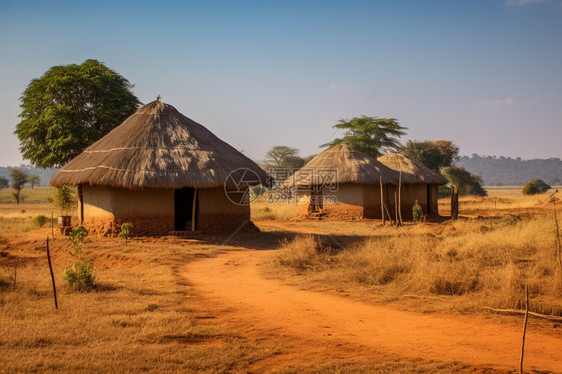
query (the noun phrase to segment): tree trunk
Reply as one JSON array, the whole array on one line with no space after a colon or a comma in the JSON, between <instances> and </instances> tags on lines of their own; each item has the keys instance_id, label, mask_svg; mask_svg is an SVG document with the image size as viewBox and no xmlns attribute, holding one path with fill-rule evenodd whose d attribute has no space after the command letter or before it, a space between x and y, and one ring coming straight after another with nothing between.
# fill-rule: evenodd
<instances>
[{"instance_id":1,"label":"tree trunk","mask_svg":"<svg viewBox=\"0 0 562 374\"><path fill-rule=\"evenodd\" d=\"M451 186L451 219L455 220L458 219L459 206L458 197L459 199L458 192L458 186Z\"/></svg>"}]
</instances>

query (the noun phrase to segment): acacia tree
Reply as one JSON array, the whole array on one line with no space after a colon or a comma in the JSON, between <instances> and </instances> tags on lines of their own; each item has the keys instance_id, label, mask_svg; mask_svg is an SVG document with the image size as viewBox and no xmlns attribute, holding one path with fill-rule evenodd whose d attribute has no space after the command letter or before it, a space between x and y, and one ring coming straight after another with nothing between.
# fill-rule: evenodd
<instances>
[{"instance_id":1,"label":"acacia tree","mask_svg":"<svg viewBox=\"0 0 562 374\"><path fill-rule=\"evenodd\" d=\"M376 158L380 156L385 152L398 150L401 145L399 139L402 136L406 134L403 130L408 129L400 125L396 119L392 118L382 118L362 116L363 117L355 117L349 120L340 119L332 128L345 130L343 138L336 138L332 142L321 145L323 147L330 147L345 142L351 148L362 152Z\"/></svg>"},{"instance_id":2,"label":"acacia tree","mask_svg":"<svg viewBox=\"0 0 562 374\"><path fill-rule=\"evenodd\" d=\"M458 159L459 148L450 141L444 140L438 140L434 141L408 141L404 146L400 148L400 152L406 156L418 160L431 169L437 171L444 167L451 166L453 162Z\"/></svg>"},{"instance_id":3,"label":"acacia tree","mask_svg":"<svg viewBox=\"0 0 562 374\"><path fill-rule=\"evenodd\" d=\"M271 148L266 154L265 161L266 165L271 167L278 168L297 169L302 167L305 163L303 159L299 156L299 150L288 146L284 146L276 145Z\"/></svg>"},{"instance_id":4,"label":"acacia tree","mask_svg":"<svg viewBox=\"0 0 562 374\"><path fill-rule=\"evenodd\" d=\"M4 178L5 177L0 177L0 189L5 188L9 186L9 183L8 179Z\"/></svg>"},{"instance_id":5,"label":"acacia tree","mask_svg":"<svg viewBox=\"0 0 562 374\"><path fill-rule=\"evenodd\" d=\"M13 193L17 206L20 203L21 191L27 182L28 177L26 173L20 169L16 168L10 169L10 175L12 179L11 187L16 191Z\"/></svg>"},{"instance_id":6,"label":"acacia tree","mask_svg":"<svg viewBox=\"0 0 562 374\"><path fill-rule=\"evenodd\" d=\"M484 190L480 176L472 174L467 171L463 168L452 166L450 167L444 168L441 172L449 181L451 185L458 187L458 191L461 196L475 195L480 196L487 196L487 192Z\"/></svg>"},{"instance_id":7,"label":"acacia tree","mask_svg":"<svg viewBox=\"0 0 562 374\"><path fill-rule=\"evenodd\" d=\"M140 103L138 99L130 90L134 87L125 78L96 60L87 60L80 65L53 66L42 77L32 80L20 98L22 111L20 115L22 120L16 127L15 134L19 137L22 156L36 166L45 168L63 165L80 153L88 146L106 134L134 112Z\"/></svg>"}]
</instances>

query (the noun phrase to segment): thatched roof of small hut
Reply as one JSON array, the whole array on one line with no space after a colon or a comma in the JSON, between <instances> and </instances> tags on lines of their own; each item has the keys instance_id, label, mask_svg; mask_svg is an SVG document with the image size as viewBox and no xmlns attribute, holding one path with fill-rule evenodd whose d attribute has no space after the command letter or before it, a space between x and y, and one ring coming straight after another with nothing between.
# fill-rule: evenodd
<instances>
[{"instance_id":1,"label":"thatched roof of small hut","mask_svg":"<svg viewBox=\"0 0 562 374\"><path fill-rule=\"evenodd\" d=\"M373 158L359 151L353 150L346 143L342 143L326 150L316 156L301 169L283 183L283 187L287 188L296 187L302 187L323 184L329 176L330 170L337 170L334 182L340 183L375 184L379 184L381 176L384 184L398 184L399 173L387 167Z\"/></svg>"},{"instance_id":2,"label":"thatched roof of small hut","mask_svg":"<svg viewBox=\"0 0 562 374\"><path fill-rule=\"evenodd\" d=\"M157 100L140 108L121 124L69 162L52 177L51 184L56 187L81 184L116 187L129 189L194 187L203 188L222 186L230 172L240 168L246 168L255 172L264 185L268 176L258 165L233 147L221 140L203 126L181 114L172 106Z\"/></svg>"},{"instance_id":3,"label":"thatched roof of small hut","mask_svg":"<svg viewBox=\"0 0 562 374\"><path fill-rule=\"evenodd\" d=\"M443 185L448 183L447 179L438 173L428 168L419 161L414 159L411 159L401 154L390 152L378 158L379 161L388 167L399 172L402 172L402 183L409 184L436 184Z\"/></svg>"}]
</instances>

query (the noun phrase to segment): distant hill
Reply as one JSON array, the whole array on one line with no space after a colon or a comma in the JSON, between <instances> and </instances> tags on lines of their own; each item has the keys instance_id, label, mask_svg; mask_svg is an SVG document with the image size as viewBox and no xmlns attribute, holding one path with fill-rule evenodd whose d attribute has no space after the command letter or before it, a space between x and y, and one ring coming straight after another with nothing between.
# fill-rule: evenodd
<instances>
[{"instance_id":1,"label":"distant hill","mask_svg":"<svg viewBox=\"0 0 562 374\"><path fill-rule=\"evenodd\" d=\"M38 168L28 165L19 165L21 166L13 167L10 166L6 167L0 167L0 176L11 180L10 175L10 170L13 168L18 168L22 170L29 175L35 175L39 176L40 180L39 186L48 186L50 179L58 170L57 168L42 169Z\"/></svg>"},{"instance_id":2,"label":"distant hill","mask_svg":"<svg viewBox=\"0 0 562 374\"><path fill-rule=\"evenodd\" d=\"M498 156L480 156L474 153L472 157L462 156L454 165L464 168L471 173L479 175L483 180L484 185L511 186L520 186L536 178L541 179L551 185L558 185L562 184L562 161L558 158L541 159L523 160L519 157L515 159L508 157Z\"/></svg>"}]
</instances>

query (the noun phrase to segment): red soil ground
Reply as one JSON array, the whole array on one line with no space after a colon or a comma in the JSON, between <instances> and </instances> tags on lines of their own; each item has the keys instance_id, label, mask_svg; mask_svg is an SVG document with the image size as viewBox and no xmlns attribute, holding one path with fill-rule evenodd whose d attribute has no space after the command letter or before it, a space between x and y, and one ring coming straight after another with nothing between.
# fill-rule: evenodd
<instances>
[{"instance_id":1,"label":"red soil ground","mask_svg":"<svg viewBox=\"0 0 562 374\"><path fill-rule=\"evenodd\" d=\"M221 254L211 259L193 276L194 271L206 260L191 263L183 269L183 276L191 278L188 284L198 296L189 302L191 307L201 308L215 316L217 322L256 342L265 341L278 343L281 350L278 354L267 360L256 363L253 368L257 372L290 366L297 367L332 361L389 360L460 361L478 372L511 372L519 368L522 326L518 323L503 323L496 319L458 314L407 312L395 304L384 305L364 303L343 297L298 289L276 280L266 279L260 275L260 264L276 254L272 251L245 250ZM562 372L562 339L539 328L534 329L532 322L527 332L525 363L526 370Z\"/></svg>"}]
</instances>

